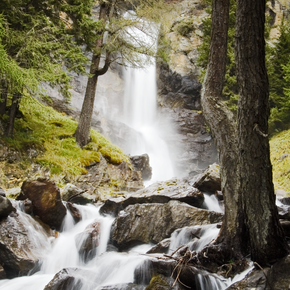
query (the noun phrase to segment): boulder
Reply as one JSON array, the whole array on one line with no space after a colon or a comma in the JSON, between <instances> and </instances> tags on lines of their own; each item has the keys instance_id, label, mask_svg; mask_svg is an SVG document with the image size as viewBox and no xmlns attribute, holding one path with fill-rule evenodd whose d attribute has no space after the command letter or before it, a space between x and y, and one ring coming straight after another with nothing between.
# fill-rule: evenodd
<instances>
[{"instance_id":1,"label":"boulder","mask_svg":"<svg viewBox=\"0 0 290 290\"><path fill-rule=\"evenodd\" d=\"M62 188L61 193L62 200L73 203L84 205L90 203L91 203L95 200L90 199L87 195L86 197L86 190L83 190L74 185L70 183L68 183Z\"/></svg>"},{"instance_id":2,"label":"boulder","mask_svg":"<svg viewBox=\"0 0 290 290\"><path fill-rule=\"evenodd\" d=\"M34 237L32 237L26 224L22 217L18 214L14 214L14 215L0 221L0 263L6 271L8 278L12 278L28 274L33 268L37 267L40 256L39 257L40 253L37 252L36 246L34 242ZM48 236L44 230L43 231L39 230L37 235L43 236L43 240L47 240ZM30 221L31 225L39 229L42 227L37 222L31 219Z\"/></svg>"},{"instance_id":3,"label":"boulder","mask_svg":"<svg viewBox=\"0 0 290 290\"><path fill-rule=\"evenodd\" d=\"M118 216L113 223L111 231L111 243L116 246L121 250L127 249L133 246L144 243L157 243L170 236L174 230L187 226L210 224L220 222L222 219L222 214L196 208L184 203L176 201L170 201L165 204L159 204L155 203L151 204L142 204L130 205L125 210L120 212Z\"/></svg>"},{"instance_id":4,"label":"boulder","mask_svg":"<svg viewBox=\"0 0 290 290\"><path fill-rule=\"evenodd\" d=\"M170 238L166 238L168 239L165 239L160 242L154 246L149 250L145 253L147 254L160 253L167 253L169 249L171 243L171 239Z\"/></svg>"},{"instance_id":5,"label":"boulder","mask_svg":"<svg viewBox=\"0 0 290 290\"><path fill-rule=\"evenodd\" d=\"M148 154L144 154L142 155L134 156L130 157L131 162L134 167L136 171L141 171L143 181L148 180L150 180L152 176L152 169L149 163L149 158Z\"/></svg>"},{"instance_id":6,"label":"boulder","mask_svg":"<svg viewBox=\"0 0 290 290\"><path fill-rule=\"evenodd\" d=\"M100 238L101 224L101 223L97 221L93 223L86 227L85 231L79 234L75 237L76 243L79 253L83 258L86 262L95 256L97 248L99 245Z\"/></svg>"},{"instance_id":7,"label":"boulder","mask_svg":"<svg viewBox=\"0 0 290 290\"><path fill-rule=\"evenodd\" d=\"M211 165L210 165L206 171L199 175L195 177L195 182L194 180L193 186L204 192L214 193L221 190L221 183L219 165L215 163Z\"/></svg>"},{"instance_id":8,"label":"boulder","mask_svg":"<svg viewBox=\"0 0 290 290\"><path fill-rule=\"evenodd\" d=\"M23 183L21 189L21 194L16 198L24 200L27 198L32 201L33 210L33 214L39 216L40 220L47 224L51 227L59 231L61 227L63 220L66 214L66 207L63 205L60 194L60 190L54 182L47 180L28 180Z\"/></svg>"},{"instance_id":9,"label":"boulder","mask_svg":"<svg viewBox=\"0 0 290 290\"><path fill-rule=\"evenodd\" d=\"M6 194L2 187L0 187L0 196L6 197Z\"/></svg>"},{"instance_id":10,"label":"boulder","mask_svg":"<svg viewBox=\"0 0 290 290\"><path fill-rule=\"evenodd\" d=\"M68 209L72 216L76 224L77 223L82 219L82 217L81 212L71 203L69 202L66 203L66 208Z\"/></svg>"},{"instance_id":11,"label":"boulder","mask_svg":"<svg viewBox=\"0 0 290 290\"><path fill-rule=\"evenodd\" d=\"M167 181L155 183L130 195L126 198L121 197L105 201L104 205L100 208L100 212L104 214L111 214L116 216L119 212L125 208L130 205L148 203L166 203L172 200L176 200L187 203L190 205L198 207L202 207L204 201L204 197L202 192L195 188L191 186L187 179L178 179L174 178Z\"/></svg>"},{"instance_id":12,"label":"boulder","mask_svg":"<svg viewBox=\"0 0 290 290\"><path fill-rule=\"evenodd\" d=\"M0 265L0 280L5 279L7 278L6 273L3 267Z\"/></svg>"},{"instance_id":13,"label":"boulder","mask_svg":"<svg viewBox=\"0 0 290 290\"><path fill-rule=\"evenodd\" d=\"M82 285L83 285L82 280L83 277L79 275L81 273L86 271L75 268L65 268L58 272L50 282L45 286L44 290L76 290L80 289Z\"/></svg>"},{"instance_id":14,"label":"boulder","mask_svg":"<svg viewBox=\"0 0 290 290\"><path fill-rule=\"evenodd\" d=\"M15 212L16 212L16 210L12 205L9 199L0 195L0 219L2 218L6 218L10 213Z\"/></svg>"}]
</instances>

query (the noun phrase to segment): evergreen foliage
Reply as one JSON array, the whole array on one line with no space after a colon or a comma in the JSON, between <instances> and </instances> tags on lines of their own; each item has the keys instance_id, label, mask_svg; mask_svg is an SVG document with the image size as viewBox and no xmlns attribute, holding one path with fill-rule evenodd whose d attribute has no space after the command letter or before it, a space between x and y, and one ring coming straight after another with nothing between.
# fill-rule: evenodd
<instances>
[{"instance_id":1,"label":"evergreen foliage","mask_svg":"<svg viewBox=\"0 0 290 290\"><path fill-rule=\"evenodd\" d=\"M270 87L270 99L271 113L269 121L269 128L271 133L289 128L290 124L290 63L289 59L290 53L290 31L289 22L282 22L280 29L280 35L274 43L274 45L271 49L271 54L268 60L268 71Z\"/></svg>"}]
</instances>

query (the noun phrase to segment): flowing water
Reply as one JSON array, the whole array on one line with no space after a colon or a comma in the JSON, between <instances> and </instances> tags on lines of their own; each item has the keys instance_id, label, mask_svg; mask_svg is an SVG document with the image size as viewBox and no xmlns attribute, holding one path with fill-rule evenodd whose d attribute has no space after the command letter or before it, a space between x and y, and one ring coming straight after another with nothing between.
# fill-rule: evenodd
<instances>
[{"instance_id":1,"label":"flowing water","mask_svg":"<svg viewBox=\"0 0 290 290\"><path fill-rule=\"evenodd\" d=\"M35 225L31 217L22 211L19 205L17 211L26 227L29 228L30 237L34 245L33 254L41 258L41 265L39 270L31 276L20 277L9 280L0 280L0 290L42 290L53 278L55 274L66 267L79 283L66 290L87 290L102 289L103 286L127 284L134 282L134 270L138 267L144 270L144 275L146 276L145 262L149 257L145 254L153 245L144 245L133 248L130 252L123 252L107 251L110 231L114 218L110 216L105 217L99 214L99 210L96 206L90 205L84 206L76 205L82 216L82 220L79 223L75 224L71 215L68 213L65 219L62 232L56 237L48 237L44 232L40 226ZM175 251L181 245L187 244L192 251L197 251L201 249L218 235L218 230L216 225L201 226L181 229L172 233L169 254ZM101 225L99 245L94 256L87 261L79 251L82 241L76 238L84 232L88 226L98 221ZM201 271L197 275L197 280L200 281L200 289L205 290L223 290L232 282L216 275ZM199 227L197 234L199 239L195 239L189 233L188 229L195 231Z\"/></svg>"}]
</instances>

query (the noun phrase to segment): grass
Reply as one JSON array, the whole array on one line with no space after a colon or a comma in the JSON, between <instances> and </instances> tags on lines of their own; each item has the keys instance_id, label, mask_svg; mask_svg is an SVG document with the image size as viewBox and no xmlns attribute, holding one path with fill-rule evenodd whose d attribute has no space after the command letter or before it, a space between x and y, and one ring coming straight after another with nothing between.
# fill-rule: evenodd
<instances>
[{"instance_id":1,"label":"grass","mask_svg":"<svg viewBox=\"0 0 290 290\"><path fill-rule=\"evenodd\" d=\"M20 104L20 110L24 117L15 120L14 139L6 138L5 140L9 145L21 151L24 151L29 148L35 148L43 154L38 155L35 161L45 167L50 169L51 174L67 174L72 176L87 173L86 166L94 162L99 162L101 153L110 163L120 163L124 160L130 164L129 158L123 153L121 149L111 143L98 132L91 130L91 135L92 141L82 149L77 144L73 135L77 127L77 122L63 113L59 113L52 108L41 103L37 100L28 95L24 95Z\"/></svg>"},{"instance_id":2,"label":"grass","mask_svg":"<svg viewBox=\"0 0 290 290\"><path fill-rule=\"evenodd\" d=\"M288 196L290 196L290 130L280 132L280 133L271 138L270 143L271 156L271 160L273 168L273 178L275 189L281 189L285 190Z\"/></svg>"}]
</instances>

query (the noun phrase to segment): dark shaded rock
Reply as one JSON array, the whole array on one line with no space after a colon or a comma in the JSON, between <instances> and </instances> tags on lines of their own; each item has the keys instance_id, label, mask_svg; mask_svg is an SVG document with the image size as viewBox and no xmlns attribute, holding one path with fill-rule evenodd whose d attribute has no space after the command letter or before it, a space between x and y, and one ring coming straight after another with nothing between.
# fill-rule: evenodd
<instances>
[{"instance_id":1,"label":"dark shaded rock","mask_svg":"<svg viewBox=\"0 0 290 290\"><path fill-rule=\"evenodd\" d=\"M279 200L282 204L287 205L289 205L290 207L290 197L283 197L285 198L280 198Z\"/></svg>"},{"instance_id":2,"label":"dark shaded rock","mask_svg":"<svg viewBox=\"0 0 290 290\"><path fill-rule=\"evenodd\" d=\"M136 268L134 274L134 281L135 283L148 285L146 289L172 289L173 284L179 272L178 281L173 289L192 289L196 290L211 289L224 289L224 283L218 278L205 271L196 268L186 263L183 264L173 259L162 259L150 258ZM161 288L150 288L150 283L152 287L155 283L161 286ZM182 286L186 284L186 287Z\"/></svg>"},{"instance_id":3,"label":"dark shaded rock","mask_svg":"<svg viewBox=\"0 0 290 290\"><path fill-rule=\"evenodd\" d=\"M6 197L6 194L2 187L0 187L0 196Z\"/></svg>"},{"instance_id":4,"label":"dark shaded rock","mask_svg":"<svg viewBox=\"0 0 290 290\"><path fill-rule=\"evenodd\" d=\"M200 95L201 85L196 79L189 76L182 76L177 73L172 71L166 63L163 63L158 65L158 83L157 83L159 94L162 98L159 101L162 105L171 108L182 107L191 110L200 110Z\"/></svg>"},{"instance_id":5,"label":"dark shaded rock","mask_svg":"<svg viewBox=\"0 0 290 290\"><path fill-rule=\"evenodd\" d=\"M290 255L289 255L282 259L278 262L273 265L269 271L268 276L269 282L271 289L276 290L280 290L289 289L290 283L290 279L289 275L290 271Z\"/></svg>"},{"instance_id":6,"label":"dark shaded rock","mask_svg":"<svg viewBox=\"0 0 290 290\"><path fill-rule=\"evenodd\" d=\"M65 201L71 202L72 203L84 205L93 202L93 200L88 198L85 196L84 195L86 192L86 190L83 190L72 184L68 183L69 184L66 184L62 190L61 195L62 199Z\"/></svg>"},{"instance_id":7,"label":"dark shaded rock","mask_svg":"<svg viewBox=\"0 0 290 290\"><path fill-rule=\"evenodd\" d=\"M16 212L16 210L12 205L9 199L0 195L0 218L6 218L10 213L15 212Z\"/></svg>"},{"instance_id":8,"label":"dark shaded rock","mask_svg":"<svg viewBox=\"0 0 290 290\"><path fill-rule=\"evenodd\" d=\"M286 236L286 237L290 238L290 221L280 220L280 223L283 229Z\"/></svg>"},{"instance_id":9,"label":"dark shaded rock","mask_svg":"<svg viewBox=\"0 0 290 290\"><path fill-rule=\"evenodd\" d=\"M144 155L134 156L130 157L131 162L135 169L135 170L140 171L141 171L143 181L144 180L150 180L152 176L152 169L149 163L149 158L148 154L142 154Z\"/></svg>"},{"instance_id":10,"label":"dark shaded rock","mask_svg":"<svg viewBox=\"0 0 290 290\"><path fill-rule=\"evenodd\" d=\"M13 217L9 216L9 217L0 221L0 259L1 263L7 274L7 278L12 278L24 275L27 275L29 271L38 266L38 262L39 258L37 253L34 251L36 247L33 237L31 237L26 225L23 222L21 217L16 213ZM31 226L35 226L38 230L38 235L43 235L43 240L48 238L47 234L41 227L36 221L31 220Z\"/></svg>"},{"instance_id":11,"label":"dark shaded rock","mask_svg":"<svg viewBox=\"0 0 290 290\"><path fill-rule=\"evenodd\" d=\"M148 203L166 203L171 200L176 200L187 203L190 205L197 207L202 207L204 201L204 197L202 192L195 188L191 186L187 179L174 179L176 178L167 181L155 183L146 188L140 190L132 194L126 198L119 198L111 199L107 200L101 208L100 212L104 214L112 214L116 216L119 212L125 208L130 205Z\"/></svg>"},{"instance_id":12,"label":"dark shaded rock","mask_svg":"<svg viewBox=\"0 0 290 290\"><path fill-rule=\"evenodd\" d=\"M7 278L6 273L3 267L0 265L0 280L5 279Z\"/></svg>"},{"instance_id":13,"label":"dark shaded rock","mask_svg":"<svg viewBox=\"0 0 290 290\"><path fill-rule=\"evenodd\" d=\"M63 204L61 200L60 194L60 190L54 182L47 180L40 181L38 180L27 180L22 184L21 191L22 189L20 196L16 199L21 199L25 200L27 198L32 201L33 209L33 214L39 216L40 220L47 224L52 228L55 228L56 230L60 230L63 220L66 214L66 208Z\"/></svg>"},{"instance_id":14,"label":"dark shaded rock","mask_svg":"<svg viewBox=\"0 0 290 290\"><path fill-rule=\"evenodd\" d=\"M24 210L24 212L31 215L32 213L33 215L33 206L31 200L27 199L26 198L23 202Z\"/></svg>"},{"instance_id":15,"label":"dark shaded rock","mask_svg":"<svg viewBox=\"0 0 290 290\"><path fill-rule=\"evenodd\" d=\"M80 212L72 203L68 202L67 201L66 206L67 208L70 212L76 224L77 223L82 219L82 216Z\"/></svg>"},{"instance_id":16,"label":"dark shaded rock","mask_svg":"<svg viewBox=\"0 0 290 290\"><path fill-rule=\"evenodd\" d=\"M153 247L149 250L145 253L147 254L158 253L167 253L169 249L171 243L171 239L169 238L167 239L166 239L160 242Z\"/></svg>"},{"instance_id":17,"label":"dark shaded rock","mask_svg":"<svg viewBox=\"0 0 290 290\"><path fill-rule=\"evenodd\" d=\"M286 220L290 220L290 207L288 206L283 205L281 206L277 206L278 210L279 218L282 219Z\"/></svg>"},{"instance_id":18,"label":"dark shaded rock","mask_svg":"<svg viewBox=\"0 0 290 290\"><path fill-rule=\"evenodd\" d=\"M270 289L266 287L267 281L267 277L264 275L268 273L269 268L265 269L264 268L264 272L260 270L255 269L248 273L245 278L240 281L235 283L226 289L229 290L261 290Z\"/></svg>"},{"instance_id":19,"label":"dark shaded rock","mask_svg":"<svg viewBox=\"0 0 290 290\"><path fill-rule=\"evenodd\" d=\"M86 262L93 258L96 254L97 247L99 246L100 237L101 223L97 221L93 223L86 227L85 231L79 234L75 237L76 243L79 253L83 258Z\"/></svg>"},{"instance_id":20,"label":"dark shaded rock","mask_svg":"<svg viewBox=\"0 0 290 290\"><path fill-rule=\"evenodd\" d=\"M83 278L78 275L80 270L78 269L66 268L57 273L51 281L45 286L44 290L79 290L82 285L83 285L82 279Z\"/></svg>"},{"instance_id":21,"label":"dark shaded rock","mask_svg":"<svg viewBox=\"0 0 290 290\"><path fill-rule=\"evenodd\" d=\"M195 181L193 184L193 186L204 192L214 193L221 190L221 185L220 174L219 165L217 164L213 164L209 166L209 167L206 171L199 175L195 177Z\"/></svg>"},{"instance_id":22,"label":"dark shaded rock","mask_svg":"<svg viewBox=\"0 0 290 290\"><path fill-rule=\"evenodd\" d=\"M135 245L152 242L153 243L157 243L170 236L174 230L187 226L210 224L220 222L222 219L222 214L205 210L199 209L177 201L171 201L166 204L159 204L155 203L151 204L138 204L128 206L125 210L120 212L119 216L115 220L112 226L111 233L111 242L121 250L127 249Z\"/></svg>"}]
</instances>

